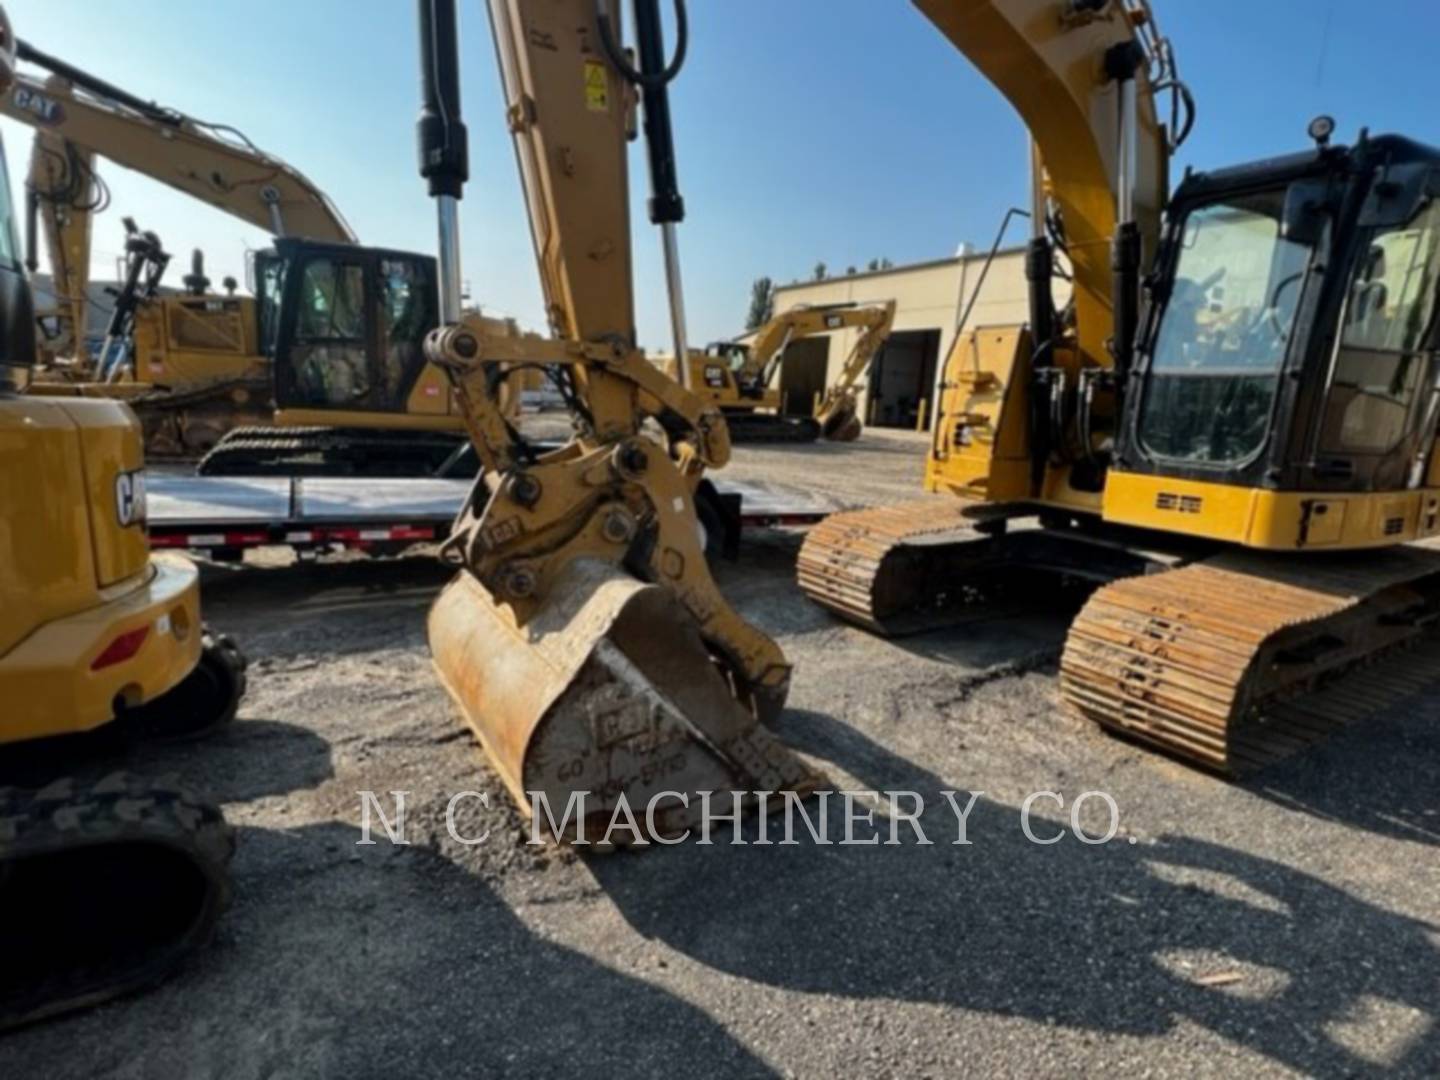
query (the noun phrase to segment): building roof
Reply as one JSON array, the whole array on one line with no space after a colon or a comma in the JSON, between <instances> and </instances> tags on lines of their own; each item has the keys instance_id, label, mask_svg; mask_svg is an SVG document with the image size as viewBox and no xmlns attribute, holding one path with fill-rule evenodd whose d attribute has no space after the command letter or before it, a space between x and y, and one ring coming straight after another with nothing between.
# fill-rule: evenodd
<instances>
[{"instance_id":1,"label":"building roof","mask_svg":"<svg viewBox=\"0 0 1440 1080\"><path fill-rule=\"evenodd\" d=\"M965 255L959 255L907 264L892 266L886 269L857 271L853 274L836 274L820 280L795 281L775 286L775 293L836 283L879 278L971 262L983 262L990 257L990 252L976 252ZM996 258L1024 253L1026 247L1017 245L998 249L995 253Z\"/></svg>"}]
</instances>

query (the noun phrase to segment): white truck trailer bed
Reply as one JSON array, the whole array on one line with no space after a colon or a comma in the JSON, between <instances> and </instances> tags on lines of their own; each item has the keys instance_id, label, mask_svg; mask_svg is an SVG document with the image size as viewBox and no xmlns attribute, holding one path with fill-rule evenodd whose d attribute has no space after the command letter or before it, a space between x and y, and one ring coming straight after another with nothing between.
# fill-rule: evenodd
<instances>
[{"instance_id":1,"label":"white truck trailer bed","mask_svg":"<svg viewBox=\"0 0 1440 1080\"><path fill-rule=\"evenodd\" d=\"M257 477L207 477L151 469L146 476L149 529L152 547L232 553L259 546L286 545L300 549L338 545L354 547L433 541L445 538L472 485L468 480ZM720 494L740 497L740 525L752 527L805 526L846 507L836 501L785 485L716 481Z\"/></svg>"}]
</instances>

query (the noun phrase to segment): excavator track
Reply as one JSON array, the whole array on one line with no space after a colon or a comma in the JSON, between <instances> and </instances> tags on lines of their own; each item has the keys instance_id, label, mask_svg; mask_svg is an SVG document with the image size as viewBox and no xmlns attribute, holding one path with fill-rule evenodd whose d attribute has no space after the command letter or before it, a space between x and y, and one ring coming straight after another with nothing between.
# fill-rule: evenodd
<instances>
[{"instance_id":1,"label":"excavator track","mask_svg":"<svg viewBox=\"0 0 1440 1080\"><path fill-rule=\"evenodd\" d=\"M978 537L964 511L974 503L953 499L935 499L833 514L808 531L797 561L797 583L811 599L844 618L887 636L922 630L954 619L936 611L942 598L934 587L943 568L950 571L947 581L963 571L953 563L967 557Z\"/></svg>"},{"instance_id":2,"label":"excavator track","mask_svg":"<svg viewBox=\"0 0 1440 1080\"><path fill-rule=\"evenodd\" d=\"M1285 558L1258 553L1229 553L1159 574L1117 581L1096 591L1070 629L1061 663L1060 692L1068 707L1106 728L1223 774L1242 775L1307 748L1343 725L1363 718L1436 680L1440 653L1434 629L1440 614L1440 553L1415 547L1389 551Z\"/></svg>"},{"instance_id":3,"label":"excavator track","mask_svg":"<svg viewBox=\"0 0 1440 1080\"><path fill-rule=\"evenodd\" d=\"M781 443L800 444L816 442L821 436L821 424L813 418L778 414L740 411L726 413L726 420L732 444L774 444Z\"/></svg>"},{"instance_id":4,"label":"excavator track","mask_svg":"<svg viewBox=\"0 0 1440 1080\"><path fill-rule=\"evenodd\" d=\"M1060 696L1072 710L1107 729L1225 775L1242 775L1311 746L1338 728L1440 679L1440 552L1415 546L1375 552L1281 556L1262 552L1148 551L1115 537L1032 530L990 535L976 529L975 504L953 500L923 501L833 515L810 531L796 567L799 585L813 600L846 619L889 637L1000 617L1035 607L1023 583L1040 581L1053 608L1056 576L1100 582L1072 623L1061 657Z\"/></svg>"},{"instance_id":5,"label":"excavator track","mask_svg":"<svg viewBox=\"0 0 1440 1080\"><path fill-rule=\"evenodd\" d=\"M174 786L153 783L123 772L87 782L70 776L38 788L0 787L0 950L0 1030L95 1004L148 987L167 976L208 941L230 897L228 866L234 850L234 835L217 808Z\"/></svg>"},{"instance_id":6,"label":"excavator track","mask_svg":"<svg viewBox=\"0 0 1440 1080\"><path fill-rule=\"evenodd\" d=\"M433 476L451 460L464 437L444 432L381 431L366 429L311 427L298 428L250 427L235 429L211 449L196 467L199 475L234 476L242 475L410 477Z\"/></svg>"},{"instance_id":7,"label":"excavator track","mask_svg":"<svg viewBox=\"0 0 1440 1080\"><path fill-rule=\"evenodd\" d=\"M798 585L815 601L844 618L886 636L898 636L1051 609L1059 602L1078 606L1075 582L1097 584L1174 565L1174 552L1148 550L1135 536L1077 529L1040 528L1008 529L1008 519L1036 516L1033 507L982 503L949 497L831 515L808 533L797 563Z\"/></svg>"}]
</instances>

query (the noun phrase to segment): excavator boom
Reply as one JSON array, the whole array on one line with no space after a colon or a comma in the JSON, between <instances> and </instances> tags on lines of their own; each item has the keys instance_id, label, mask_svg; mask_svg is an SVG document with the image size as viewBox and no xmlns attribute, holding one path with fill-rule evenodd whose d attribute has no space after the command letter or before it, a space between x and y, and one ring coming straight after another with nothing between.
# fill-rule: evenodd
<instances>
[{"instance_id":1,"label":"excavator boom","mask_svg":"<svg viewBox=\"0 0 1440 1080\"><path fill-rule=\"evenodd\" d=\"M912 0L918 9L1014 106L1032 136L1063 231L1064 249L1073 268L1075 315L1081 356L1090 364L1108 366L1114 291L1110 258L1121 191L1129 191L1135 220L1148 250L1153 252L1168 191L1168 165L1172 135L1156 110L1157 94L1174 89L1170 45L1158 35L1147 0ZM1127 84L1133 84L1133 128L1126 129ZM1044 225L1043 209L1036 226Z\"/></svg>"},{"instance_id":2,"label":"excavator boom","mask_svg":"<svg viewBox=\"0 0 1440 1080\"><path fill-rule=\"evenodd\" d=\"M108 191L95 170L96 157L136 171L277 236L297 236L319 241L355 243L354 233L328 197L297 170L258 148L234 128L201 122L178 111L156 105L21 41L17 42L18 60L49 72L44 78L21 72L0 100L0 114L35 128L29 179L29 266L36 269L36 226L43 234L56 294L56 311L40 313L46 332L42 344L48 362L83 359L93 215L108 203Z\"/></svg>"},{"instance_id":3,"label":"excavator boom","mask_svg":"<svg viewBox=\"0 0 1440 1080\"><path fill-rule=\"evenodd\" d=\"M705 353L691 352L688 367L690 384L726 413L734 443L810 442L822 436L833 441L853 441L861 431L855 387L885 343L894 321L895 303L891 302L863 305L851 303L795 307L777 315L758 328L749 346L718 342ZM782 395L774 385L789 345L797 340L849 329L860 331L835 380L815 406L814 416L781 413ZM656 361L669 372L677 370L672 357Z\"/></svg>"},{"instance_id":4,"label":"excavator boom","mask_svg":"<svg viewBox=\"0 0 1440 1080\"><path fill-rule=\"evenodd\" d=\"M235 129L206 123L179 112L150 104L20 41L19 59L52 72L44 81L21 72L0 103L0 113L124 167L139 172L273 234L353 244L357 237L325 194L297 170L257 147Z\"/></svg>"}]
</instances>

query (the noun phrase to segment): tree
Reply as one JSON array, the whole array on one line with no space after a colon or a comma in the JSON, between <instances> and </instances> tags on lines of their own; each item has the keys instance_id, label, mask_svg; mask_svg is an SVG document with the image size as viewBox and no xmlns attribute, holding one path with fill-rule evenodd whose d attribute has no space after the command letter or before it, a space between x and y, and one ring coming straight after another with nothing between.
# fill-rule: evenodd
<instances>
[{"instance_id":1,"label":"tree","mask_svg":"<svg viewBox=\"0 0 1440 1080\"><path fill-rule=\"evenodd\" d=\"M854 276L857 272L857 268L852 265L847 267L846 274L848 276Z\"/></svg>"},{"instance_id":2,"label":"tree","mask_svg":"<svg viewBox=\"0 0 1440 1080\"><path fill-rule=\"evenodd\" d=\"M773 315L774 295L774 287L771 277L763 276L753 281L749 310L745 324L747 330L753 330L769 321Z\"/></svg>"},{"instance_id":3,"label":"tree","mask_svg":"<svg viewBox=\"0 0 1440 1080\"><path fill-rule=\"evenodd\" d=\"M828 275L828 269L827 264L823 261L818 261L814 268L813 275L813 281L825 281Z\"/></svg>"},{"instance_id":4,"label":"tree","mask_svg":"<svg viewBox=\"0 0 1440 1080\"><path fill-rule=\"evenodd\" d=\"M866 267L868 271L873 272L891 269L894 264L887 258L876 258L870 260Z\"/></svg>"}]
</instances>

